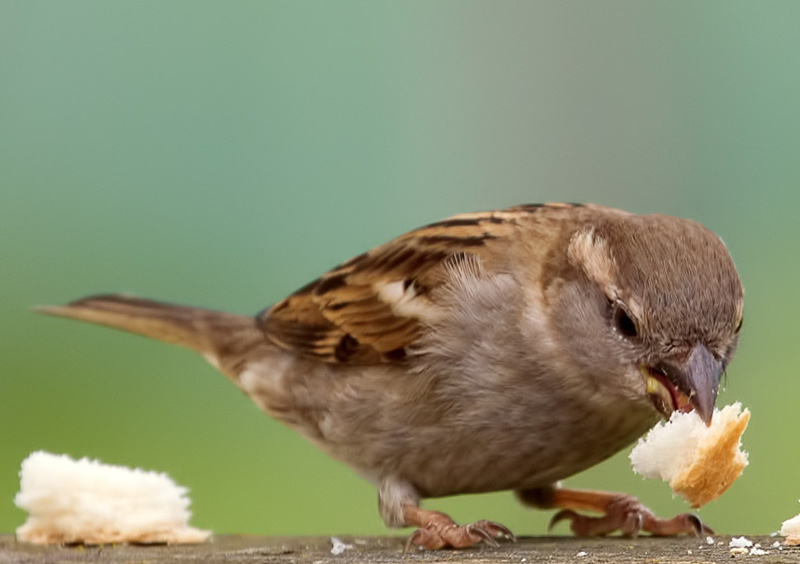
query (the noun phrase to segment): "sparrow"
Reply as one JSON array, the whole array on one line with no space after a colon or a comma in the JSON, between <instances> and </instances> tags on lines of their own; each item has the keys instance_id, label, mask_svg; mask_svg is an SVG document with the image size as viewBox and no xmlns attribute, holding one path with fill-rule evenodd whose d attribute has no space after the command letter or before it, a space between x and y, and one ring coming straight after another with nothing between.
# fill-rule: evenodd
<instances>
[{"instance_id":1,"label":"sparrow","mask_svg":"<svg viewBox=\"0 0 800 564\"><path fill-rule=\"evenodd\" d=\"M643 531L657 535L704 534L711 530L690 513L662 520L630 494L564 488L561 481L614 455L675 410L694 410L710 425L721 376L735 353L743 316L743 289L733 261L721 238L697 222L667 215L638 215L594 204L534 204L493 211L461 214L417 229L346 261L255 316L245 316L115 294L90 296L65 305L38 308L43 313L100 324L183 346L198 352L271 416L287 425L376 485L381 518L389 527L416 527L407 544L428 548L463 547L514 537L510 530L492 520L460 525L444 513L421 508L420 500L458 494L512 490L525 505L560 510L552 521L568 520L575 535L636 534Z\"/></svg>"}]
</instances>

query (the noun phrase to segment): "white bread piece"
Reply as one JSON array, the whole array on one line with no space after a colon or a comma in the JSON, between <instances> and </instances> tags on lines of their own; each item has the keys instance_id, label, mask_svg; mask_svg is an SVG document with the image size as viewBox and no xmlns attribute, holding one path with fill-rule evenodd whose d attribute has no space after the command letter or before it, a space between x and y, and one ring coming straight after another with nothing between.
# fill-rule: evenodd
<instances>
[{"instance_id":1,"label":"white bread piece","mask_svg":"<svg viewBox=\"0 0 800 564\"><path fill-rule=\"evenodd\" d=\"M95 544L128 542L145 543L196 543L205 541L212 533L188 526L190 500L186 496L188 489L177 485L166 474L105 464L85 458L76 461L67 456L36 451L23 461L20 474L21 488L15 499L15 505L29 513L27 521L16 530L18 541L38 544L59 543L76 543Z\"/></svg>"},{"instance_id":2,"label":"white bread piece","mask_svg":"<svg viewBox=\"0 0 800 564\"><path fill-rule=\"evenodd\" d=\"M800 545L800 513L798 515L783 522L780 531L780 535L787 537L784 542L785 545Z\"/></svg>"},{"instance_id":3,"label":"white bread piece","mask_svg":"<svg viewBox=\"0 0 800 564\"><path fill-rule=\"evenodd\" d=\"M741 474L748 461L748 454L741 450L741 437L749 421L750 412L738 402L720 409L715 409L711 426L706 426L696 412L685 413L676 411L666 423L659 423L640 440L629 455L635 472L647 478L657 478L668 481L673 491L688 501L693 508L698 508L720 496Z\"/></svg>"}]
</instances>

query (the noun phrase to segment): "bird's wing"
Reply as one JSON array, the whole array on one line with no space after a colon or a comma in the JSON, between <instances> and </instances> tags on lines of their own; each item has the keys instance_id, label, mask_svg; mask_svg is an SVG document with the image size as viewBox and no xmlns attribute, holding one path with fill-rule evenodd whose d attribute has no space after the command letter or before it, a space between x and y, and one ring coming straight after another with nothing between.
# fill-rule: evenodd
<instances>
[{"instance_id":1,"label":"bird's wing","mask_svg":"<svg viewBox=\"0 0 800 564\"><path fill-rule=\"evenodd\" d=\"M493 259L498 245L505 245L521 219L550 206L528 205L497 211L457 215L410 232L341 264L259 315L257 319L259 326L271 342L287 350L330 363L370 364L402 361L427 324L435 321L440 312L433 298L437 287L447 283L449 270L446 264L472 256L480 257L484 263Z\"/></svg>"}]
</instances>

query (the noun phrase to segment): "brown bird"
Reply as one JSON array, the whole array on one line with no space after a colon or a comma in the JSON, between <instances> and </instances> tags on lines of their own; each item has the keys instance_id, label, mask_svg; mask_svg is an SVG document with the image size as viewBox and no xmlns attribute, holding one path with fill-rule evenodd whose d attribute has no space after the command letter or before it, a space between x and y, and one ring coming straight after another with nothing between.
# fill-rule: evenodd
<instances>
[{"instance_id":1,"label":"brown bird","mask_svg":"<svg viewBox=\"0 0 800 564\"><path fill-rule=\"evenodd\" d=\"M601 462L635 441L661 417L693 408L710 424L721 374L735 353L743 311L743 290L732 259L720 238L696 222L664 215L637 215L596 205L545 204L458 215L408 233L345 262L253 318L120 295L91 296L63 306L40 308L45 313L102 324L187 347L200 353L265 410L376 484L382 520L390 527L417 527L408 543L430 548L463 547L514 535L503 526L488 520L459 526L446 514L420 508L420 499L467 493L514 490L525 504L561 510L553 520L568 519L576 535L602 535L618 530L631 536L641 531L664 535L710 531L692 514L661 520L630 495L562 488L559 481ZM584 516L576 511L598 511L599 517Z\"/></svg>"}]
</instances>

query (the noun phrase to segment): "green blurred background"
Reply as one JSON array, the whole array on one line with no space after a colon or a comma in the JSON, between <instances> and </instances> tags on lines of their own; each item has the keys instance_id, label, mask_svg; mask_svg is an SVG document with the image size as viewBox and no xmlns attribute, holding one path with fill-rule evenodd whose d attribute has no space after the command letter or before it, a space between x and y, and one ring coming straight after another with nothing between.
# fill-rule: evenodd
<instances>
[{"instance_id":1,"label":"green blurred background","mask_svg":"<svg viewBox=\"0 0 800 564\"><path fill-rule=\"evenodd\" d=\"M669 213L698 219L724 237L739 267L748 293L742 347L730 370L721 403L741 400L754 414L744 441L752 463L726 495L700 511L706 521L724 533L769 533L800 510L800 466L796 449L800 384L797 372L800 162L800 2L674 1L646 2L372 2L155 2L4 2L0 3L0 328L0 532L12 532L25 518L13 504L20 462L35 449L166 471L192 491L195 525L222 533L312 534L382 533L374 488L265 415L200 358L182 350L110 330L33 315L27 308L103 291L123 291L248 314L278 300L335 264L416 226L460 212L542 201L590 201L637 211ZM544 534L550 514L521 508L509 493L428 501L426 506L451 512L458 521L492 518L523 534ZM664 483L641 480L623 454L568 481L570 485L632 492L664 516L687 510Z\"/></svg>"}]
</instances>

